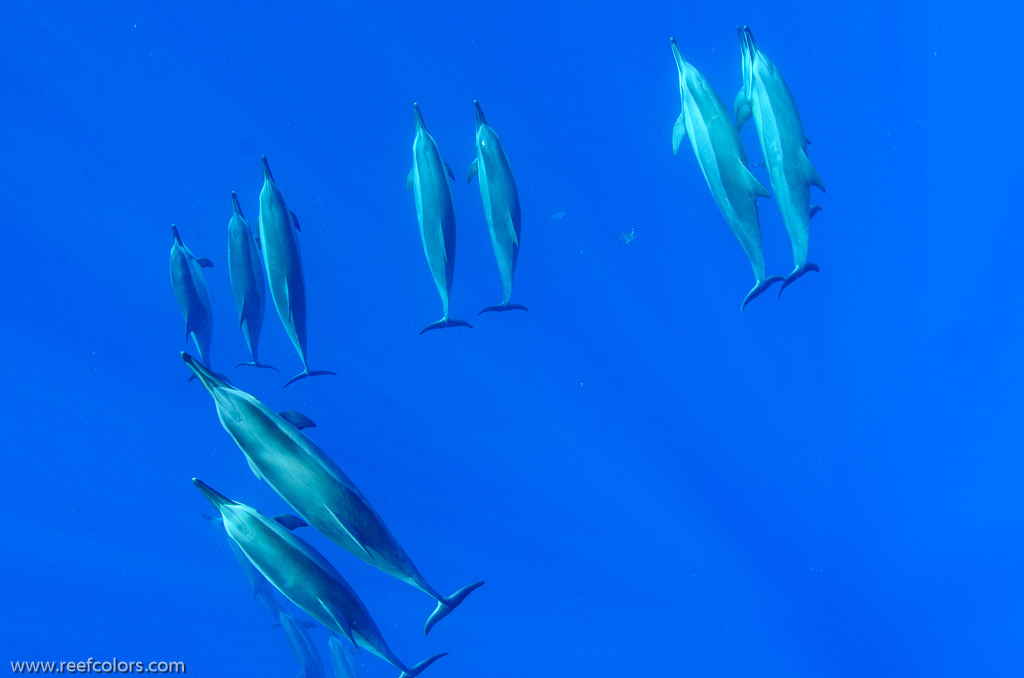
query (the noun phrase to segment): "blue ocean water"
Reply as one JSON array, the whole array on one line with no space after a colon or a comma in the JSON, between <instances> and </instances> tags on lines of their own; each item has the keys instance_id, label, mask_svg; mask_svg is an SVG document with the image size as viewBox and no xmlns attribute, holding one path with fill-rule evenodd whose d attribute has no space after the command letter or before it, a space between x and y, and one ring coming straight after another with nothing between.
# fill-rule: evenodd
<instances>
[{"instance_id":1,"label":"blue ocean water","mask_svg":"<svg viewBox=\"0 0 1024 678\"><path fill-rule=\"evenodd\" d=\"M180 660L198 676L291 676L298 670L284 637L252 594L192 476L271 515L288 507L252 473L179 357L184 329L167 276L172 222L192 251L216 264L205 271L214 310L212 365L277 410L301 410L319 424L309 434L361 488L432 584L446 594L478 578L488 582L425 638L420 630L433 602L308 529L303 533L358 591L396 654L408 663L448 650L425 676L620 675L759 676L1015 676L1024 671L1022 480L1018 181L1022 151L1013 33L1022 9L995 3L504 3L41 3L7 0L0 9L0 184L3 196L4 292L0 297L5 469L0 511L6 535L0 594L0 660ZM737 24L749 24L793 90L827 193L811 192L824 209L811 223L810 256L823 270L737 310L752 282L749 265L721 218L687 143L673 156L670 133L681 106L670 36L730 107L741 82ZM232 190L255 225L263 153L302 228L311 367L339 372L282 389L283 376L231 367L248 358L227 281L227 231ZM476 327L417 334L440 315L405 181L411 162L414 100L452 169L458 241L452 312ZM522 246L513 298L531 311L475 316L502 293L476 184L463 181L474 152L473 99L479 99L511 159L523 207ZM759 201L768 273L785 275L792 268L789 243L773 200ZM301 367L268 300L260 356L291 376ZM360 676L394 676L391 667L365 651L354 658ZM752 124L741 135L752 162L762 159ZM327 634L312 630L325 661Z\"/></svg>"}]
</instances>

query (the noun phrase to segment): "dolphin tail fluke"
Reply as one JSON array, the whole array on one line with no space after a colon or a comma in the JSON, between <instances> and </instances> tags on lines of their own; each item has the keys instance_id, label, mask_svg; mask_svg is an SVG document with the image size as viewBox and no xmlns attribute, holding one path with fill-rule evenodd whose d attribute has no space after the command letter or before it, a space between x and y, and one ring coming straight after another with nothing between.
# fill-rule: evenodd
<instances>
[{"instance_id":1,"label":"dolphin tail fluke","mask_svg":"<svg viewBox=\"0 0 1024 678\"><path fill-rule=\"evenodd\" d=\"M759 296L772 285L785 280L784 276L771 276L757 283L751 291L745 297L741 306L741 313L750 302Z\"/></svg>"},{"instance_id":2,"label":"dolphin tail fluke","mask_svg":"<svg viewBox=\"0 0 1024 678\"><path fill-rule=\"evenodd\" d=\"M285 384L283 388L286 388L293 383L300 380L310 377L330 375L336 375L336 372L324 370L309 370L307 369L288 380Z\"/></svg>"},{"instance_id":3,"label":"dolphin tail fluke","mask_svg":"<svg viewBox=\"0 0 1024 678\"><path fill-rule=\"evenodd\" d=\"M447 656L447 652L441 653L424 660L410 668L404 669L398 678L413 678L418 675L436 661L442 657Z\"/></svg>"},{"instance_id":4,"label":"dolphin tail fluke","mask_svg":"<svg viewBox=\"0 0 1024 678\"><path fill-rule=\"evenodd\" d=\"M808 262L801 266L795 269L790 275L786 277L779 291L779 297L781 297L782 291L788 286L804 275L809 272L820 272L820 268L813 262Z\"/></svg>"},{"instance_id":5,"label":"dolphin tail fluke","mask_svg":"<svg viewBox=\"0 0 1024 678\"><path fill-rule=\"evenodd\" d=\"M474 327L467 322L462 320L451 318L442 318L441 320L431 323L418 333L421 335L431 330L441 329L451 327L466 327L471 329Z\"/></svg>"},{"instance_id":6,"label":"dolphin tail fluke","mask_svg":"<svg viewBox=\"0 0 1024 678\"><path fill-rule=\"evenodd\" d=\"M281 372L275 367L271 365L261 363L255 360L248 362L243 362L238 364L234 367L249 366L258 368L271 369L279 373Z\"/></svg>"},{"instance_id":7,"label":"dolphin tail fluke","mask_svg":"<svg viewBox=\"0 0 1024 678\"><path fill-rule=\"evenodd\" d=\"M528 307L518 304L506 303L487 307L480 311L478 315L488 312L500 312L514 310L528 311Z\"/></svg>"},{"instance_id":8,"label":"dolphin tail fluke","mask_svg":"<svg viewBox=\"0 0 1024 678\"><path fill-rule=\"evenodd\" d=\"M481 581L466 586L456 592L447 598L443 598L439 600L436 608L427 621L424 628L424 635L428 634L433 627L441 620L457 608L469 594L485 583Z\"/></svg>"}]
</instances>

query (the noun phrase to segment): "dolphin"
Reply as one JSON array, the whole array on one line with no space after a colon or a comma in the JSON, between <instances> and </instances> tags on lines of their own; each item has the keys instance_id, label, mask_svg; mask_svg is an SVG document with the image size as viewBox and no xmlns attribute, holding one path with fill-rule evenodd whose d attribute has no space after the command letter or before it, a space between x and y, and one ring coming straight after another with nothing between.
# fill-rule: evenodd
<instances>
[{"instance_id":1,"label":"dolphin","mask_svg":"<svg viewBox=\"0 0 1024 678\"><path fill-rule=\"evenodd\" d=\"M236 367L245 365L276 370L273 366L260 363L258 359L258 343L264 317L265 301L265 285L262 258L257 242L254 238L249 225L242 213L236 193L231 192L233 214L229 221L229 273L240 325L252 358L251 362L239 363Z\"/></svg>"},{"instance_id":2,"label":"dolphin","mask_svg":"<svg viewBox=\"0 0 1024 678\"><path fill-rule=\"evenodd\" d=\"M277 611L280 626L284 632L292 652L300 666L300 672L297 678L324 678L325 673L320 655L314 643L306 630L307 625L312 626L313 622L303 623L296 619L278 604Z\"/></svg>"},{"instance_id":3,"label":"dolphin","mask_svg":"<svg viewBox=\"0 0 1024 678\"><path fill-rule=\"evenodd\" d=\"M373 566L422 591L437 601L437 606L425 624L424 633L449 614L474 590L484 584L477 582L466 586L447 597L440 595L425 579L367 499L330 457L298 429L308 425L295 413L277 414L252 395L230 385L187 353L182 353L183 359L213 398L221 423L245 455L251 469L258 477L263 479L307 522L336 543Z\"/></svg>"},{"instance_id":4,"label":"dolphin","mask_svg":"<svg viewBox=\"0 0 1024 678\"><path fill-rule=\"evenodd\" d=\"M213 266L211 260L196 258L183 243L176 227L172 224L171 229L173 243L170 252L170 273L173 290L179 307L186 322L185 342L191 337L198 351L200 361L208 366L209 362L212 331L212 307L202 269Z\"/></svg>"},{"instance_id":5,"label":"dolphin","mask_svg":"<svg viewBox=\"0 0 1024 678\"><path fill-rule=\"evenodd\" d=\"M743 84L734 101L734 109L738 128L742 128L746 121L753 118L777 204L790 239L795 267L780 287L779 294L790 284L808 272L821 270L816 264L807 261L810 218L819 211L821 207L810 205L809 188L812 184L825 191L823 183L807 156L807 141L801 119L793 97L782 75L767 56L759 49L750 29L746 26L737 28L741 44L742 58Z\"/></svg>"},{"instance_id":6,"label":"dolphin","mask_svg":"<svg viewBox=\"0 0 1024 678\"><path fill-rule=\"evenodd\" d=\"M305 377L337 374L326 370L311 371L308 366L306 342L306 303L304 277L298 242L296 235L300 228L296 216L288 210L283 196L273 179L267 159L263 155L262 160L264 182L260 195L259 230L264 260L272 298L279 316L303 364L303 371L285 383L285 387Z\"/></svg>"},{"instance_id":7,"label":"dolphin","mask_svg":"<svg viewBox=\"0 0 1024 678\"><path fill-rule=\"evenodd\" d=\"M435 141L426 129L418 104L413 103L417 131L413 143L413 165L407 180L407 190L413 190L420 233L427 261L442 302L443 315L441 319L426 326L420 333L447 327L473 327L468 322L448 317L455 260L455 221L451 190L445 172L454 179L451 169L442 161Z\"/></svg>"},{"instance_id":8,"label":"dolphin","mask_svg":"<svg viewBox=\"0 0 1024 678\"><path fill-rule=\"evenodd\" d=\"M520 245L521 217L518 193L509 162L496 133L488 124L478 101L474 101L476 121L476 145L477 155L470 165L467 182L475 176L479 177L480 191L492 244L503 286L503 299L501 304L484 308L479 314L490 311L528 310L525 306L509 303L517 262Z\"/></svg>"},{"instance_id":9,"label":"dolphin","mask_svg":"<svg viewBox=\"0 0 1024 678\"><path fill-rule=\"evenodd\" d=\"M682 110L673 128L673 151L677 153L681 140L688 135L693 149L712 194L723 216L750 262L756 279L755 285L742 301L741 310L774 283L784 280L781 276L765 277L765 270L756 199L771 196L748 169L746 156L737 131L721 101L703 75L683 58L675 41L672 37L671 44L678 70Z\"/></svg>"},{"instance_id":10,"label":"dolphin","mask_svg":"<svg viewBox=\"0 0 1024 678\"><path fill-rule=\"evenodd\" d=\"M356 678L357 674L351 658L350 653L340 637L335 634L330 634L329 639L329 649L331 657L331 661L335 678Z\"/></svg>"},{"instance_id":11,"label":"dolphin","mask_svg":"<svg viewBox=\"0 0 1024 678\"><path fill-rule=\"evenodd\" d=\"M435 655L410 668L402 663L390 649L362 601L332 565L317 551L278 522L265 516L249 506L229 499L195 477L192 482L221 513L225 530L230 538L235 541L252 564L289 600L330 630L346 636L354 646L362 647L401 670L400 678L413 678L446 653Z\"/></svg>"}]
</instances>

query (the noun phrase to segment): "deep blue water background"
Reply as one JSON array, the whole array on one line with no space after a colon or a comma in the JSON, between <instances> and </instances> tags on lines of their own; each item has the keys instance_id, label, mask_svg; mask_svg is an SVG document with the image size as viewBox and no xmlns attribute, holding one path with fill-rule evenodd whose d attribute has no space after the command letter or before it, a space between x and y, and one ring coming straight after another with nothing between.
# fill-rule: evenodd
<instances>
[{"instance_id":1,"label":"deep blue water background","mask_svg":"<svg viewBox=\"0 0 1024 678\"><path fill-rule=\"evenodd\" d=\"M0 185L4 202L2 323L4 587L0 587L0 659L180 659L198 676L292 676L297 670L283 636L248 592L221 531L199 517L211 508L189 481L194 476L270 514L288 508L249 468L178 357L184 328L168 279L169 224L176 223L190 249L217 264L206 272L215 311L212 363L277 409L300 409L320 425L310 434L360 485L433 585L446 593L479 578L488 583L425 639L420 629L433 604L427 597L362 563L310 530L305 533L357 588L394 650L407 662L450 651L426 676L621 675L762 676L1013 676L1024 671L1020 332L1020 93L1012 37L1022 10L985 3L728 3L506 3L366 4L97 3L50 8L9 0L0 9ZM809 255L823 270L738 312L751 270L716 209L688 144L673 157L670 132L680 106L670 35L730 107L740 83L738 23L748 23L796 96L826 194L811 194L825 209L813 222ZM299 220L309 296L310 365L340 373L282 389L279 375L229 367L247 358L228 284L226 242L232 189L255 225L262 153ZM404 181L411 163L414 100L455 174L458 250L452 311L477 328L416 334L440 314ZM523 205L522 249L513 300L530 306L529 314L474 315L501 296L477 186L463 180L474 151L472 99L479 99L511 158ZM791 269L790 247L774 202L759 202L769 274ZM260 355L290 376L300 365L269 302ZM392 676L392 668L365 652L356 659L362 676ZM752 162L761 158L752 124L742 132ZM625 247L614 236L632 227L637 240Z\"/></svg>"}]
</instances>

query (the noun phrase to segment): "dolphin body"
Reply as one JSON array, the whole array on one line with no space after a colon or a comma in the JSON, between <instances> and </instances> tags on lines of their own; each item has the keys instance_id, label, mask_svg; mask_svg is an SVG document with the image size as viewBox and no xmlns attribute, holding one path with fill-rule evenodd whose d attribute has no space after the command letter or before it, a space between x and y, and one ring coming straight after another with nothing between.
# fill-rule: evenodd
<instances>
[{"instance_id":1,"label":"dolphin body","mask_svg":"<svg viewBox=\"0 0 1024 678\"><path fill-rule=\"evenodd\" d=\"M426 326L420 333L448 327L473 327L468 322L449 317L449 305L455 261L455 221L451 190L445 172L454 179L451 169L442 161L435 141L426 129L418 104L413 103L417 130L413 142L413 165L407 180L407 190L413 190L420 233L426 258L442 303L443 315L441 319Z\"/></svg>"},{"instance_id":2,"label":"dolphin body","mask_svg":"<svg viewBox=\"0 0 1024 678\"><path fill-rule=\"evenodd\" d=\"M707 183L723 216L750 262L756 279L755 285L742 301L741 310L774 283L784 279L780 276L766 278L757 204L757 197L771 197L768 192L749 171L746 156L738 133L721 101L705 78L683 58L673 37L671 44L678 70L682 110L673 128L673 151L677 153L682 138L688 136Z\"/></svg>"},{"instance_id":3,"label":"dolphin body","mask_svg":"<svg viewBox=\"0 0 1024 678\"><path fill-rule=\"evenodd\" d=\"M364 648L402 671L400 678L413 678L444 654L435 655L412 667L404 665L390 649L365 606L351 587L322 555L278 522L263 515L251 507L229 499L198 479L193 479L194 484L221 513L225 530L250 561L285 597L329 629L346 637L356 646Z\"/></svg>"},{"instance_id":4,"label":"dolphin body","mask_svg":"<svg viewBox=\"0 0 1024 678\"><path fill-rule=\"evenodd\" d=\"M496 133L488 124L479 103L474 101L476 121L476 143L477 157L470 164L467 181L471 181L474 176L478 176L481 195L492 244L503 286L503 299L501 304L484 308L479 314L490 311L528 310L525 306L509 303L515 274L520 245L521 217L518 193L509 162Z\"/></svg>"},{"instance_id":5,"label":"dolphin body","mask_svg":"<svg viewBox=\"0 0 1024 678\"><path fill-rule=\"evenodd\" d=\"M314 643L306 630L306 625L296 619L282 607L278 605L277 610L279 622L291 649L300 667L300 672L297 678L324 678L325 672L320 655ZM306 624L313 625L313 621Z\"/></svg>"},{"instance_id":6,"label":"dolphin body","mask_svg":"<svg viewBox=\"0 0 1024 678\"><path fill-rule=\"evenodd\" d=\"M441 596L424 578L378 514L359 490L327 454L300 431L299 426L309 426L295 413L277 414L252 395L232 386L184 352L182 358L213 397L221 423L245 455L252 471L267 482L307 522L336 543L373 566L422 591L437 601L437 606L425 624L424 633L449 614L474 590L484 583L478 582L465 586L448 597Z\"/></svg>"},{"instance_id":7,"label":"dolphin body","mask_svg":"<svg viewBox=\"0 0 1024 678\"><path fill-rule=\"evenodd\" d=\"M351 658L350 653L339 636L332 634L329 637L329 649L333 671L335 678L356 678L357 674Z\"/></svg>"},{"instance_id":8,"label":"dolphin body","mask_svg":"<svg viewBox=\"0 0 1024 678\"><path fill-rule=\"evenodd\" d=\"M303 371L286 382L285 387L298 380L311 376L334 375L334 372L323 370L311 371L308 366L306 342L306 303L304 277L298 242L296 234L299 230L299 223L293 212L288 210L283 195L274 182L267 159L263 155L262 160L264 182L260 195L259 230L267 276L273 301L278 314L303 364Z\"/></svg>"},{"instance_id":9,"label":"dolphin body","mask_svg":"<svg viewBox=\"0 0 1024 678\"><path fill-rule=\"evenodd\" d=\"M809 271L820 271L819 266L807 260L810 218L820 210L819 206L810 207L809 186L814 185L824 191L824 185L807 156L807 141L801 119L793 97L782 75L767 56L759 49L750 29L746 27L738 28L742 54L743 86L735 98L734 105L737 127L741 128L747 120L753 118L776 200L792 245L794 268L780 288L779 296L786 287Z\"/></svg>"},{"instance_id":10,"label":"dolphin body","mask_svg":"<svg viewBox=\"0 0 1024 678\"><path fill-rule=\"evenodd\" d=\"M185 342L191 337L198 351L200 361L208 366L212 333L212 307L202 269L214 266L210 260L195 257L182 241L176 227L172 224L171 229L173 243L170 252L170 273L173 290L179 307L186 322Z\"/></svg>"},{"instance_id":11,"label":"dolphin body","mask_svg":"<svg viewBox=\"0 0 1024 678\"><path fill-rule=\"evenodd\" d=\"M260 363L258 357L258 344L264 317L265 303L265 283L261 252L248 223L242 213L236 193L231 192L233 214L229 221L229 272L239 323L251 355L252 361L240 363L236 367L245 365L276 370L273 366Z\"/></svg>"}]
</instances>

